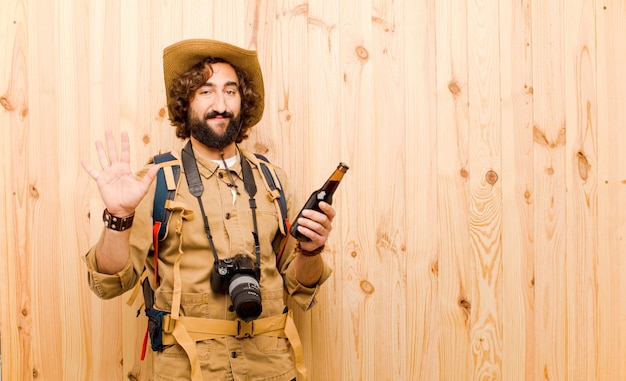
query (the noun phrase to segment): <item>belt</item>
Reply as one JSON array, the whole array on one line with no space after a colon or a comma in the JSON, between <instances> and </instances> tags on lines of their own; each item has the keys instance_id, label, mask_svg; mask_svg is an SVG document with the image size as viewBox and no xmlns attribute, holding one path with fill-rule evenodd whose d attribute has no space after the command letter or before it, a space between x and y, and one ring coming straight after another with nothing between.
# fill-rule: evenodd
<instances>
[{"instance_id":1,"label":"belt","mask_svg":"<svg viewBox=\"0 0 626 381\"><path fill-rule=\"evenodd\" d=\"M285 325L289 314L283 314L251 321L247 322L240 319L232 320L207 319L194 317L180 316L175 320L168 314L163 317L163 345L171 345L176 343L173 333L176 325L181 324L185 327L191 339L195 342L210 339L222 338L228 336L240 339L259 335L279 337L288 337L285 333Z\"/></svg>"},{"instance_id":2,"label":"belt","mask_svg":"<svg viewBox=\"0 0 626 381\"><path fill-rule=\"evenodd\" d=\"M203 340L227 337L234 337L238 339L244 339L258 335L288 338L294 352L294 358L297 371L302 375L303 381L308 379L307 371L305 365L302 344L290 311L283 314L247 322L240 319L230 320L209 319L181 316L175 319L170 314L163 316L162 341L164 345L179 344L186 352L191 364L192 376L192 381L201 381L200 365L195 343Z\"/></svg>"}]
</instances>

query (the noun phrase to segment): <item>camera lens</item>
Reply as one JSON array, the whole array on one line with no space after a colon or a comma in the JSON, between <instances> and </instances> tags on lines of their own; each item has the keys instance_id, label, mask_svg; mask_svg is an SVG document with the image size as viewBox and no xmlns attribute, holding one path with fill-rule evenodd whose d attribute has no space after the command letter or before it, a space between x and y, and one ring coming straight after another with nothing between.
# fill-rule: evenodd
<instances>
[{"instance_id":1,"label":"camera lens","mask_svg":"<svg viewBox=\"0 0 626 381\"><path fill-rule=\"evenodd\" d=\"M256 319L261 313L262 309L260 287L258 281L253 277L247 274L242 274L240 273L233 276L229 286L229 293L238 317L245 321L250 321Z\"/></svg>"}]
</instances>

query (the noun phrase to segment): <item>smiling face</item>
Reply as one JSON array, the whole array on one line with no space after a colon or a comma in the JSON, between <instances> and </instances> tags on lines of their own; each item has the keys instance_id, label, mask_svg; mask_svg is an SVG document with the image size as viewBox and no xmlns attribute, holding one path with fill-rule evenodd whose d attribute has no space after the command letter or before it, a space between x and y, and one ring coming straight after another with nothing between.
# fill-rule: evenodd
<instances>
[{"instance_id":1,"label":"smiling face","mask_svg":"<svg viewBox=\"0 0 626 381\"><path fill-rule=\"evenodd\" d=\"M194 92L189 104L188 119L187 123L192 137L209 148L221 150L235 142L241 127L240 115L242 98L239 89L239 83L237 75L233 67L226 63L218 62L210 65L209 71L210 76L206 82Z\"/></svg>"},{"instance_id":2,"label":"smiling face","mask_svg":"<svg viewBox=\"0 0 626 381\"><path fill-rule=\"evenodd\" d=\"M233 116L221 114L222 121L228 120L228 124L235 123L239 131L235 139L235 143L240 143L248 137L249 130L259 122L264 109L263 88L262 77L257 73L252 76L247 72L218 57L207 56L183 73L174 78L167 89L167 102L168 117L171 123L176 129L176 137L184 140L188 138L195 139L192 133L190 123L194 125L198 137L206 130L208 134L215 134L215 130L221 139L227 139L221 131L206 128L210 124L214 127L218 127L206 118L210 114L206 114L207 103L212 103L211 94L200 94L206 85L210 91L222 91L220 95L224 96L224 100L218 100L215 104L216 109L221 108L220 103L224 101L225 109ZM231 105L229 94L218 88L222 82L217 80L219 76L224 75L228 72L229 82L237 83L234 88L241 102ZM220 75L213 76L213 70L221 71ZM224 143L216 144L211 143L207 146L222 146ZM190 102L194 101L193 110ZM236 79L233 74L231 70L235 71ZM217 119L213 115L210 119ZM227 133L230 133L226 124ZM210 140L202 139L208 143ZM235 111L239 107L239 112Z\"/></svg>"}]
</instances>

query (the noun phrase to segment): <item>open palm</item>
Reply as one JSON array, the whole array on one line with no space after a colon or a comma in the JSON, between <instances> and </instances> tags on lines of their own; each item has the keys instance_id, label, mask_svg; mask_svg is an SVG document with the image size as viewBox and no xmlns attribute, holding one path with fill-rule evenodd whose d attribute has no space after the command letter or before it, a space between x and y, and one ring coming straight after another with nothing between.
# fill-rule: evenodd
<instances>
[{"instance_id":1,"label":"open palm","mask_svg":"<svg viewBox=\"0 0 626 381\"><path fill-rule=\"evenodd\" d=\"M128 135L125 131L121 135L121 149L118 156L115 142L111 131L105 131L106 146L100 141L96 141L96 148L102 171L99 172L88 163L84 161L81 163L86 172L96 181L103 202L110 213L119 217L124 217L132 214L139 203L146 194L151 183L154 179L158 170L157 166L151 167L142 178L138 178L130 169L130 145Z\"/></svg>"}]
</instances>

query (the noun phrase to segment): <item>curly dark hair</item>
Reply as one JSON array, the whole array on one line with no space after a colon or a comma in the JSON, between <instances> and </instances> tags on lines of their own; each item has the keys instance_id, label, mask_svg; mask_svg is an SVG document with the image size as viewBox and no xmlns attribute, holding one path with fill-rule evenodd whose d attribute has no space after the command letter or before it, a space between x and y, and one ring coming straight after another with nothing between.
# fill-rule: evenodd
<instances>
[{"instance_id":1,"label":"curly dark hair","mask_svg":"<svg viewBox=\"0 0 626 381\"><path fill-rule=\"evenodd\" d=\"M186 124L190 102L192 101L196 90L200 88L213 74L211 64L218 63L227 63L233 67L238 78L240 92L242 100L240 116L242 126L236 139L236 143L240 143L248 136L247 132L252 126L252 119L255 111L260 107L261 96L253 90L248 74L225 60L214 57L208 57L194 65L189 71L182 74L173 81L171 87L168 89L170 100L168 104L169 118L172 125L176 127L176 136L181 139L185 139L190 137L190 130Z\"/></svg>"}]
</instances>

